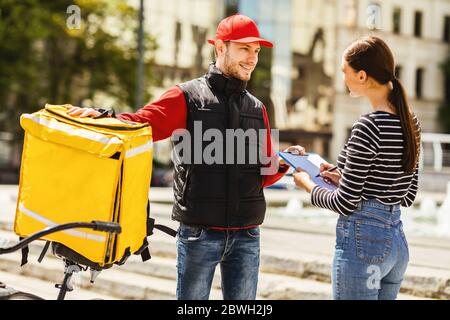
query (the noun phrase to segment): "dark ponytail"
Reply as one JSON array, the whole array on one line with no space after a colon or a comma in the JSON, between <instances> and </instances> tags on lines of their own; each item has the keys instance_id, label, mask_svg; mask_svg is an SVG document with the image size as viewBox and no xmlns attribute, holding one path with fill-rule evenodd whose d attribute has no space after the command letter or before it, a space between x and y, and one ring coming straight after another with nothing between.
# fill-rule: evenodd
<instances>
[{"instance_id":1,"label":"dark ponytail","mask_svg":"<svg viewBox=\"0 0 450 320\"><path fill-rule=\"evenodd\" d=\"M419 158L420 146L420 135L418 127L408 103L405 91L401 83L394 75L395 65L393 55L386 43L380 38L373 36L367 36L359 39L353 42L345 51L344 57L348 64L356 71L364 70L367 74L380 84L386 84L391 81L393 87L389 95L388 99L390 103L395 109L400 119L403 134L404 144L402 163L402 170L408 173L414 172Z\"/></svg>"},{"instance_id":2,"label":"dark ponytail","mask_svg":"<svg viewBox=\"0 0 450 320\"><path fill-rule=\"evenodd\" d=\"M417 161L418 161L420 149L420 138L419 131L408 104L405 91L401 83L397 78L393 77L391 81L393 85L393 88L388 97L389 101L395 108L400 119L404 140L404 145L402 163L403 171L410 173L415 171Z\"/></svg>"}]
</instances>

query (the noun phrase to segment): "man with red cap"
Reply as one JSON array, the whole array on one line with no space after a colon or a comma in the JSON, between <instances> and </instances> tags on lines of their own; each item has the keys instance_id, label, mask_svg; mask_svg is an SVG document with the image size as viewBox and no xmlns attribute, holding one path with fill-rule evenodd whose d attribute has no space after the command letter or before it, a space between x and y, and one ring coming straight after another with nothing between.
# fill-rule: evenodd
<instances>
[{"instance_id":1,"label":"man with red cap","mask_svg":"<svg viewBox=\"0 0 450 320\"><path fill-rule=\"evenodd\" d=\"M224 158L237 150L234 144L223 140L224 154L223 160L212 164L174 161L174 190L175 200L171 218L180 222L177 241L177 298L185 300L198 299L208 299L216 266L220 264L223 298L236 300L255 299L258 280L260 255L259 228L264 219L266 208L263 188L272 184L281 178L288 168L281 160L277 159L275 173L263 176L260 169L267 164L259 162L231 163ZM221 21L217 29L215 38L207 41L215 47L216 61L211 64L206 75L171 88L156 101L145 106L135 113L123 113L116 116L121 119L149 123L152 127L154 140L158 141L172 136L176 129L186 129L196 142L195 135L200 133L203 138L206 131L213 129L225 136L230 129L234 131L266 130L264 146L268 156L274 158L267 113L264 105L245 89L257 64L260 46L272 47L272 43L261 38L256 23L247 16L236 14ZM67 112L75 116L100 116L99 112L92 109L75 107ZM304 149L298 146L288 148L303 153ZM247 155L250 151L249 142L244 148ZM200 148L202 155L205 148L203 142Z\"/></svg>"}]
</instances>

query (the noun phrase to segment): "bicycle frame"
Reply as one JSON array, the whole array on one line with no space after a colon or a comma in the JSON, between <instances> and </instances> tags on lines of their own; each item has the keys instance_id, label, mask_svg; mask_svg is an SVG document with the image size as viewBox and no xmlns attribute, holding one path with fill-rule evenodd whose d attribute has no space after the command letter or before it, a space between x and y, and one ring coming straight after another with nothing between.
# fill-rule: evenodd
<instances>
[{"instance_id":1,"label":"bicycle frame","mask_svg":"<svg viewBox=\"0 0 450 320\"><path fill-rule=\"evenodd\" d=\"M76 222L53 226L38 232L23 239L16 244L12 246L4 248L0 248L0 255L14 252L23 248L28 245L28 244L45 236L53 233L69 229L80 228L85 228L100 231L116 234L121 233L121 228L118 223L98 221L93 221L91 222ZM56 286L59 290L57 300L63 300L67 292L74 290L69 283L74 272L78 272L84 268L82 266L69 260L64 258L65 266L65 276L62 284L57 284ZM43 299L32 294L17 291L11 288L8 288L0 282L0 289L8 290L4 295L0 295L0 299L9 299L22 296L23 297L33 299Z\"/></svg>"}]
</instances>

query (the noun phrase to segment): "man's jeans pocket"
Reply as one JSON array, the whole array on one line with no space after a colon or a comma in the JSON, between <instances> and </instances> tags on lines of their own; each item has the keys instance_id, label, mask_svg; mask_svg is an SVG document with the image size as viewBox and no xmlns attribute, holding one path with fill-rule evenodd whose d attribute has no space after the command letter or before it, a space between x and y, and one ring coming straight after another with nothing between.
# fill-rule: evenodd
<instances>
[{"instance_id":1,"label":"man's jeans pocket","mask_svg":"<svg viewBox=\"0 0 450 320\"><path fill-rule=\"evenodd\" d=\"M204 229L199 227L195 227L182 224L181 224L178 231L178 237L181 241L186 242L192 242L200 240L203 234Z\"/></svg>"},{"instance_id":2,"label":"man's jeans pocket","mask_svg":"<svg viewBox=\"0 0 450 320\"><path fill-rule=\"evenodd\" d=\"M254 239L255 239L260 237L260 228L258 227L253 227L255 228L250 228L245 230L246 235L251 238Z\"/></svg>"},{"instance_id":3,"label":"man's jeans pocket","mask_svg":"<svg viewBox=\"0 0 450 320\"><path fill-rule=\"evenodd\" d=\"M390 225L371 220L355 220L355 231L356 251L358 258L369 264L378 264L384 262L392 250L392 244L393 238L392 229Z\"/></svg>"}]
</instances>

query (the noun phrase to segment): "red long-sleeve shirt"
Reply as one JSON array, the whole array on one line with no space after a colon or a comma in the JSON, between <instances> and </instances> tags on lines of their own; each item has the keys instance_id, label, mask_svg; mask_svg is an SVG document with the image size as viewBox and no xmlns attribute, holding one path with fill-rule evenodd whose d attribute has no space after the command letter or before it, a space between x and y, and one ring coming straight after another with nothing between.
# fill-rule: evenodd
<instances>
[{"instance_id":1,"label":"red long-sleeve shirt","mask_svg":"<svg viewBox=\"0 0 450 320\"><path fill-rule=\"evenodd\" d=\"M143 123L149 123L152 128L154 142L169 138L176 129L186 129L187 117L187 107L184 95L182 91L178 86L174 86L167 91L156 101L147 105L140 109L135 113L121 113L116 117L123 119ZM270 132L270 127L267 114L265 107L263 107L263 112L264 120L267 131L266 144L267 156L271 157L275 155L273 150ZM279 180L286 172L288 168L282 168L276 173L272 175L263 175L263 187L270 186Z\"/></svg>"}]
</instances>

